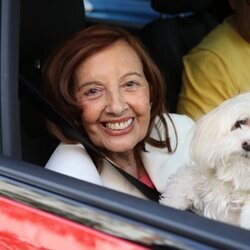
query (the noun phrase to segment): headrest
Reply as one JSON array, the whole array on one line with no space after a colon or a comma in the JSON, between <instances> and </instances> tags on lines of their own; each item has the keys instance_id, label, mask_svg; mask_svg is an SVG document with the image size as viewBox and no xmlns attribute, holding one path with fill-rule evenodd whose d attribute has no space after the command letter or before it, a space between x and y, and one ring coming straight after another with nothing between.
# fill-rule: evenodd
<instances>
[{"instance_id":1,"label":"headrest","mask_svg":"<svg viewBox=\"0 0 250 250\"><path fill-rule=\"evenodd\" d=\"M76 0L72 1L66 0L21 0L20 17L21 15L20 32L20 60L23 61L34 63L34 59L41 59L41 61L45 60L54 48L62 41L74 33L84 28L85 20L84 4L82 0Z\"/></svg>"},{"instance_id":2,"label":"headrest","mask_svg":"<svg viewBox=\"0 0 250 250\"><path fill-rule=\"evenodd\" d=\"M151 0L151 5L153 9L159 12L166 14L175 14L187 12L200 12L205 10L209 7L213 0Z\"/></svg>"}]
</instances>

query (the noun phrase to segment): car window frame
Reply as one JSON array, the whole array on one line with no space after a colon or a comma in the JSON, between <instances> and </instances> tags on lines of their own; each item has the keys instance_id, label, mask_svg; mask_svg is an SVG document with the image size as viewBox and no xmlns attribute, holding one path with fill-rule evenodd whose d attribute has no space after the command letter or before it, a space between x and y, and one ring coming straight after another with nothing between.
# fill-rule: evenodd
<instances>
[{"instance_id":1,"label":"car window frame","mask_svg":"<svg viewBox=\"0 0 250 250\"><path fill-rule=\"evenodd\" d=\"M81 207L87 207L91 210L101 212L107 215L108 218L114 218L137 228L138 232L142 230L153 232L152 242L148 243L153 247L160 247L159 245L169 244L169 239L177 245L182 244L194 249L209 249L213 248L236 249L247 249L250 244L249 231L240 228L210 220L189 212L184 212L125 194L66 176L51 171L29 163L21 161L21 147L18 90L18 78L19 18L20 0L1 0L1 50L0 69L1 91L0 95L1 99L0 156L0 183L7 183L13 187L16 186L39 193L44 193L50 197L56 197L62 201L77 204ZM30 202L25 202L27 205L32 206L45 211L54 212L39 205L36 206ZM17 197L12 196L2 192L1 195L20 202L24 201ZM60 211L60 216L66 217L64 211ZM162 242L158 239L162 236Z\"/></svg>"},{"instance_id":2,"label":"car window frame","mask_svg":"<svg viewBox=\"0 0 250 250\"><path fill-rule=\"evenodd\" d=\"M0 0L1 22L1 36L0 34L1 41L0 64L0 81L1 87L0 96L1 100L0 111L0 152L5 155L14 157L16 159L21 159L21 153L20 120L19 111L18 88L18 72L19 64L18 60L19 50L19 34L20 0Z\"/></svg>"}]
</instances>

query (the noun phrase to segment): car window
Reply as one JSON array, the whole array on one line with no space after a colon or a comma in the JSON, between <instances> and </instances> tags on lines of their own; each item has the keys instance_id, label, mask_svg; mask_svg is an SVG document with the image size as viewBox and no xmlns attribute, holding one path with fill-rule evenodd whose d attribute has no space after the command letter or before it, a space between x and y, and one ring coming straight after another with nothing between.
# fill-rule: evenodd
<instances>
[{"instance_id":1,"label":"car window","mask_svg":"<svg viewBox=\"0 0 250 250\"><path fill-rule=\"evenodd\" d=\"M140 28L159 17L161 15L152 9L150 0L125 0L127 1L119 0L89 0L85 2L85 7L87 7L86 16L87 21L94 22L104 22L117 25L136 28Z\"/></svg>"},{"instance_id":2,"label":"car window","mask_svg":"<svg viewBox=\"0 0 250 250\"><path fill-rule=\"evenodd\" d=\"M24 65L19 65L19 42L19 28L20 0L1 0L1 29L0 36L1 40L0 61L0 116L0 195L10 200L62 217L66 219L113 236L127 240L152 249L248 249L250 244L249 232L240 228L210 220L189 212L181 211L160 205L158 203L144 200L112 190L46 170L37 158L47 149L44 142L48 134L44 135L44 129L38 133L34 128L37 117L38 111L26 112L26 116L20 118L20 111L23 107L18 96L18 79L19 69ZM134 5L123 7L128 11L138 16L139 20L131 18L127 13L125 19L119 15L122 25L137 27L157 17L150 9L149 1L134 1ZM145 4L147 11L146 19L140 17L140 4ZM89 1L93 6L93 10L86 14L91 21L99 16L91 16L95 9L95 1ZM38 57L34 57L31 62L35 62L35 69L39 69ZM23 127L25 117L28 122L28 126ZM31 76L34 71L26 70ZM118 19L109 17L111 22ZM118 6L114 4L111 9ZM127 22L132 19L132 24ZM45 37L44 41L50 40ZM31 51L30 46L27 51Z\"/></svg>"}]
</instances>

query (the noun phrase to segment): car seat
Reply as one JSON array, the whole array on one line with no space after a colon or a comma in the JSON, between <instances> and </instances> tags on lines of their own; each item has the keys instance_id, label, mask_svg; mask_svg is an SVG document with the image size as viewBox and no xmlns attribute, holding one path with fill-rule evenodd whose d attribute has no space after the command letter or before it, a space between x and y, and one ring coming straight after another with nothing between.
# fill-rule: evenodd
<instances>
[{"instance_id":1,"label":"car seat","mask_svg":"<svg viewBox=\"0 0 250 250\"><path fill-rule=\"evenodd\" d=\"M41 69L47 57L58 44L72 34L85 27L85 17L84 4L82 0L21 0L20 13L20 28L19 73L35 87L42 92L42 82ZM53 150L55 145L54 141L47 132L45 119L38 111L34 109L30 103L27 103L22 100L23 91L20 84L19 87L20 111L21 129L22 159L40 165L44 165L48 159Z\"/></svg>"},{"instance_id":2,"label":"car seat","mask_svg":"<svg viewBox=\"0 0 250 250\"><path fill-rule=\"evenodd\" d=\"M183 68L182 57L192 48L212 29L218 24L218 21L207 12L213 0L205 0L201 1L193 0L152 0L151 3L152 8L162 14L160 18L146 25L142 30L140 36L142 41L148 49L152 56L155 60L163 74L166 81L166 106L169 112L176 112L177 103L182 81L182 74Z\"/></svg>"}]
</instances>

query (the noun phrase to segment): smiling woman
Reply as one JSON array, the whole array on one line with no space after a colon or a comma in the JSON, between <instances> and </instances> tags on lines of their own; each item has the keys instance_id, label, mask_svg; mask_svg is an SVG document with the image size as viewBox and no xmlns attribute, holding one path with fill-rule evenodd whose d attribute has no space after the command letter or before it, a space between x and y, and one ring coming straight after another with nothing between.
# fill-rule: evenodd
<instances>
[{"instance_id":1,"label":"smiling woman","mask_svg":"<svg viewBox=\"0 0 250 250\"><path fill-rule=\"evenodd\" d=\"M188 117L172 114L168 114L164 106L164 84L163 79L158 69L138 39L122 29L98 25L90 27L76 34L57 49L45 65L44 76L48 98L55 107L85 136L113 162L128 173L146 184L161 193L169 176L174 172L184 163L189 160L188 150L193 122ZM91 158L82 146L61 131L54 124L48 124L52 134L62 141L47 163L46 168L97 184L140 197L146 197L122 176L108 163L95 154L91 153Z\"/></svg>"}]
</instances>

